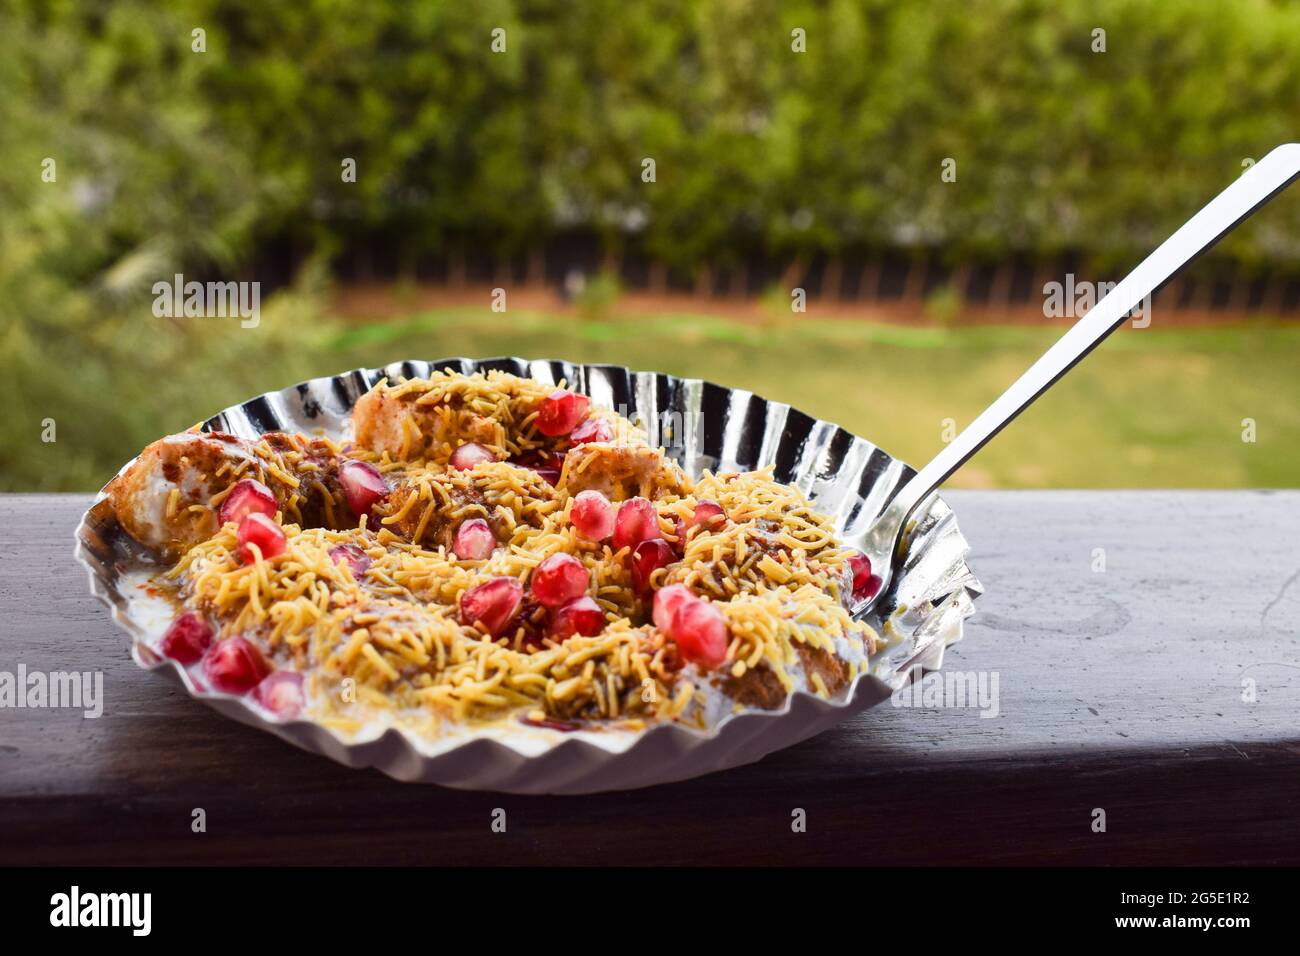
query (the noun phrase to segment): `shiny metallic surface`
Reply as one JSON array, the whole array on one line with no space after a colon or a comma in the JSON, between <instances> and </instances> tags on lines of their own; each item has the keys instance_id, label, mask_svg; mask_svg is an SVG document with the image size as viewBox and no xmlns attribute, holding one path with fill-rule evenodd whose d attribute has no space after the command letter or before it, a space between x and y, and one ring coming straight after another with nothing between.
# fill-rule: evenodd
<instances>
[{"instance_id":1,"label":"shiny metallic surface","mask_svg":"<svg viewBox=\"0 0 1300 956\"><path fill-rule=\"evenodd\" d=\"M913 519L900 564L869 618L890 644L873 662L872 671L829 700L797 691L776 711L746 710L728 717L706 732L666 723L637 734L531 728L452 741L421 740L389 726L350 739L305 719L282 722L269 719L237 697L197 688L179 666L154 654L148 646L165 626L142 618L129 599L126 573L149 565L118 527L101 494L77 528L76 558L88 569L92 592L109 607L116 622L133 637L132 657L143 667L179 679L188 692L234 720L261 727L301 747L354 767L374 766L392 777L460 788L525 793L579 793L633 788L680 780L748 763L812 736L885 699L922 669L939 668L946 648L959 639L981 588L966 562L969 548L950 509L937 497ZM707 382L611 366L504 358L478 360L455 358L432 362L410 361L315 379L232 406L205 422L203 427L252 439L270 430L317 432L342 439L354 402L381 378L421 377L446 368L462 373L497 369L549 383L563 382L633 419L691 473L746 470L772 465L776 479L800 486L819 510L833 517L841 535L850 541L865 534L913 470L862 438L783 404Z\"/></svg>"}]
</instances>

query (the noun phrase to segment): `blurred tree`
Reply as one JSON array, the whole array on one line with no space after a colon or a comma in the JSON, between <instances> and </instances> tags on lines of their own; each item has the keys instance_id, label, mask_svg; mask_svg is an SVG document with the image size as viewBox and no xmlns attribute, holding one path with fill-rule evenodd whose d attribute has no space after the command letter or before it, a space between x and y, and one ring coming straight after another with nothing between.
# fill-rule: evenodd
<instances>
[{"instance_id":1,"label":"blurred tree","mask_svg":"<svg viewBox=\"0 0 1300 956\"><path fill-rule=\"evenodd\" d=\"M1300 5L1273 0L1100 0L1085 7L1040 0L716 0L401 2L178 0L165 6L139 1L0 0L0 352L0 401L16 413L0 420L0 470L36 469L9 439L32 434L30 420L63 409L58 481L83 482L128 435L147 438L157 423L149 405L179 416L205 408L193 380L168 380L179 358L211 351L234 383L257 380L259 355L288 348L294 331L271 322L255 334L223 337L208 327L152 319L148 286L174 273L244 278L289 247L313 278L326 258L391 253L407 274L426 256L519 255L575 230L597 238L608 264L632 245L684 276L706 281L712 269L770 259L800 265L828 256L827 283L837 283L839 257L899 249L917 263L1040 260L1080 253L1094 275L1116 275L1272 146L1297 138L1300 79ZM1300 195L1290 194L1225 241L1217 260L1250 276L1290 276L1300 265ZM271 315L306 316L311 295L298 288ZM75 392L51 367L77 362ZM913 292L926 272L910 270Z\"/></svg>"}]
</instances>

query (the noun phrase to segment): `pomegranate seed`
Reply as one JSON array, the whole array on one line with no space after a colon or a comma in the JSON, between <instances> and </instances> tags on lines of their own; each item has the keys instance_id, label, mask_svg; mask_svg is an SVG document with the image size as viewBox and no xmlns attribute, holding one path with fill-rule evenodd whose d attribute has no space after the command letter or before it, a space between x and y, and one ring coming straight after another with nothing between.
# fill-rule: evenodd
<instances>
[{"instance_id":1,"label":"pomegranate seed","mask_svg":"<svg viewBox=\"0 0 1300 956\"><path fill-rule=\"evenodd\" d=\"M205 658L203 668L206 676L213 687L220 691L238 694L246 693L265 678L270 669L258 648L243 637L236 636L223 640L212 647Z\"/></svg>"},{"instance_id":2,"label":"pomegranate seed","mask_svg":"<svg viewBox=\"0 0 1300 956\"><path fill-rule=\"evenodd\" d=\"M604 628L606 623L605 615L599 604L592 598L584 595L553 609L551 623L551 636L557 640L562 640L574 634L585 636L593 636L600 633Z\"/></svg>"},{"instance_id":3,"label":"pomegranate seed","mask_svg":"<svg viewBox=\"0 0 1300 956\"><path fill-rule=\"evenodd\" d=\"M254 545L264 559L270 559L282 553L286 549L287 538L282 528L269 518L257 511L244 516L237 530L238 552L242 562L246 564L254 561Z\"/></svg>"},{"instance_id":4,"label":"pomegranate seed","mask_svg":"<svg viewBox=\"0 0 1300 956\"><path fill-rule=\"evenodd\" d=\"M304 699L302 687L303 679L300 673L289 670L277 670L269 675L257 685L255 695L257 702L278 717L285 720L295 718L302 710Z\"/></svg>"},{"instance_id":5,"label":"pomegranate seed","mask_svg":"<svg viewBox=\"0 0 1300 956\"><path fill-rule=\"evenodd\" d=\"M543 449L536 449L510 459L510 463L533 470L544 468L562 468L565 456L562 452L549 452Z\"/></svg>"},{"instance_id":6,"label":"pomegranate seed","mask_svg":"<svg viewBox=\"0 0 1300 956\"><path fill-rule=\"evenodd\" d=\"M556 437L570 434L586 415L589 403L588 398L567 390L557 389L548 395L541 403L536 420L538 431L549 437Z\"/></svg>"},{"instance_id":7,"label":"pomegranate seed","mask_svg":"<svg viewBox=\"0 0 1300 956\"><path fill-rule=\"evenodd\" d=\"M559 484L563 470L565 461L565 457L563 454L554 456L552 465L537 469L538 473L547 479L547 481L554 486Z\"/></svg>"},{"instance_id":8,"label":"pomegranate seed","mask_svg":"<svg viewBox=\"0 0 1300 956\"><path fill-rule=\"evenodd\" d=\"M240 523L247 514L259 513L273 519L280 507L269 488L259 481L250 478L238 481L223 500L219 512L219 521L223 525L229 522Z\"/></svg>"},{"instance_id":9,"label":"pomegranate seed","mask_svg":"<svg viewBox=\"0 0 1300 956\"><path fill-rule=\"evenodd\" d=\"M553 486L558 485L560 478L562 469L549 466L543 466L532 469L535 473L544 479Z\"/></svg>"},{"instance_id":10,"label":"pomegranate seed","mask_svg":"<svg viewBox=\"0 0 1300 956\"><path fill-rule=\"evenodd\" d=\"M675 560L677 555L670 545L662 539L642 541L635 549L631 557L634 586L641 592L648 592L651 587L651 577L654 571L667 566Z\"/></svg>"},{"instance_id":11,"label":"pomegranate seed","mask_svg":"<svg viewBox=\"0 0 1300 956\"><path fill-rule=\"evenodd\" d=\"M353 577L359 579L364 575L371 565L372 561L369 555L359 547L349 544L332 547L328 552L328 556L336 564L344 561L351 569Z\"/></svg>"},{"instance_id":12,"label":"pomegranate seed","mask_svg":"<svg viewBox=\"0 0 1300 956\"><path fill-rule=\"evenodd\" d=\"M347 503L356 516L369 516L372 507L388 495L388 487L383 477L376 467L367 462L348 459L339 464L339 479L344 491Z\"/></svg>"},{"instance_id":13,"label":"pomegranate seed","mask_svg":"<svg viewBox=\"0 0 1300 956\"><path fill-rule=\"evenodd\" d=\"M634 497L623 502L618 511L613 532L613 543L615 550L627 547L634 547L641 542L661 537L656 509L650 501L641 497Z\"/></svg>"},{"instance_id":14,"label":"pomegranate seed","mask_svg":"<svg viewBox=\"0 0 1300 956\"><path fill-rule=\"evenodd\" d=\"M693 516L692 526L702 528L706 530L717 530L725 525L727 518L725 510L716 501L708 500L702 500L697 503Z\"/></svg>"},{"instance_id":15,"label":"pomegranate seed","mask_svg":"<svg viewBox=\"0 0 1300 956\"><path fill-rule=\"evenodd\" d=\"M564 464L564 455L560 453L550 453L543 451L534 451L509 461L513 464L527 468L544 479L553 486L558 485Z\"/></svg>"},{"instance_id":16,"label":"pomegranate seed","mask_svg":"<svg viewBox=\"0 0 1300 956\"><path fill-rule=\"evenodd\" d=\"M867 555L859 551L852 551L848 557L848 564L852 574L852 593L855 600L863 600L866 596L864 592L868 584L869 579L873 577L871 561Z\"/></svg>"},{"instance_id":17,"label":"pomegranate seed","mask_svg":"<svg viewBox=\"0 0 1300 956\"><path fill-rule=\"evenodd\" d=\"M209 623L194 612L186 612L173 622L163 636L160 647L163 655L184 664L191 664L200 659L210 644L213 636L213 631Z\"/></svg>"},{"instance_id":18,"label":"pomegranate seed","mask_svg":"<svg viewBox=\"0 0 1300 956\"><path fill-rule=\"evenodd\" d=\"M602 542L613 533L615 522L615 514L613 506L604 494L595 490L588 490L579 493L574 499L570 512L570 521L581 537L596 542Z\"/></svg>"},{"instance_id":19,"label":"pomegranate seed","mask_svg":"<svg viewBox=\"0 0 1300 956\"><path fill-rule=\"evenodd\" d=\"M486 521L481 518L474 518L462 522L455 533L452 546L453 553L461 560L484 560L492 554L497 544L495 537Z\"/></svg>"},{"instance_id":20,"label":"pomegranate seed","mask_svg":"<svg viewBox=\"0 0 1300 956\"><path fill-rule=\"evenodd\" d=\"M585 593L589 583L589 573L581 561L569 554L559 553L545 559L533 571L531 583L533 593L541 603L551 607L557 607L579 597Z\"/></svg>"},{"instance_id":21,"label":"pomegranate seed","mask_svg":"<svg viewBox=\"0 0 1300 956\"><path fill-rule=\"evenodd\" d=\"M702 600L682 602L674 615L672 626L672 636L684 658L706 668L718 667L725 660L729 639L726 623L721 613L709 603Z\"/></svg>"},{"instance_id":22,"label":"pomegranate seed","mask_svg":"<svg viewBox=\"0 0 1300 956\"><path fill-rule=\"evenodd\" d=\"M569 436L569 441L574 446L592 442L607 442L613 439L613 429L606 420L592 417L588 417L575 428Z\"/></svg>"},{"instance_id":23,"label":"pomegranate seed","mask_svg":"<svg viewBox=\"0 0 1300 956\"><path fill-rule=\"evenodd\" d=\"M450 467L457 470L471 470L480 463L496 461L496 455L487 447L481 444L471 442L462 445L455 449L449 460Z\"/></svg>"},{"instance_id":24,"label":"pomegranate seed","mask_svg":"<svg viewBox=\"0 0 1300 956\"><path fill-rule=\"evenodd\" d=\"M855 590L854 596L856 600L869 600L875 597L881 586L882 580L878 575L872 574L868 578L860 592Z\"/></svg>"},{"instance_id":25,"label":"pomegranate seed","mask_svg":"<svg viewBox=\"0 0 1300 956\"><path fill-rule=\"evenodd\" d=\"M674 616L683 604L700 599L684 584L674 584L659 589L655 594L652 617L655 626L666 633L671 633Z\"/></svg>"},{"instance_id":26,"label":"pomegranate seed","mask_svg":"<svg viewBox=\"0 0 1300 956\"><path fill-rule=\"evenodd\" d=\"M519 610L523 595L523 588L516 579L509 577L496 577L463 593L460 599L460 621L469 627L480 623L493 638L503 634Z\"/></svg>"}]
</instances>

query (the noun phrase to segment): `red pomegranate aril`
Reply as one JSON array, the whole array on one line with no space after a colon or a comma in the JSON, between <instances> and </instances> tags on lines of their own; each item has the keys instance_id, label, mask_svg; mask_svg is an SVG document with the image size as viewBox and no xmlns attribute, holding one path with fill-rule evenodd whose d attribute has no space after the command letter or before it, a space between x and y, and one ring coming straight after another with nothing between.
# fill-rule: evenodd
<instances>
[{"instance_id":1,"label":"red pomegranate aril","mask_svg":"<svg viewBox=\"0 0 1300 956\"><path fill-rule=\"evenodd\" d=\"M634 585L638 591L645 592L651 589L651 577L654 571L667 566L675 560L677 555L670 545L662 539L654 539L641 542L634 550L631 559Z\"/></svg>"},{"instance_id":2,"label":"red pomegranate aril","mask_svg":"<svg viewBox=\"0 0 1300 956\"><path fill-rule=\"evenodd\" d=\"M231 637L219 642L210 649L204 661L203 670L208 680L216 690L236 694L246 693L262 681L271 670L257 647L243 637Z\"/></svg>"},{"instance_id":3,"label":"red pomegranate aril","mask_svg":"<svg viewBox=\"0 0 1300 956\"><path fill-rule=\"evenodd\" d=\"M618 511L613 532L613 545L616 550L626 547L634 547L644 541L661 538L657 512L653 504L645 498L635 497L623 502Z\"/></svg>"},{"instance_id":4,"label":"red pomegranate aril","mask_svg":"<svg viewBox=\"0 0 1300 956\"><path fill-rule=\"evenodd\" d=\"M482 560L488 558L493 552L497 543L494 535L485 519L474 518L462 522L455 532L452 545L452 550L456 557L462 560Z\"/></svg>"},{"instance_id":5,"label":"red pomegranate aril","mask_svg":"<svg viewBox=\"0 0 1300 956\"><path fill-rule=\"evenodd\" d=\"M302 686L302 674L288 670L277 670L261 681L256 687L255 696L259 704L281 719L292 719L301 712L304 701Z\"/></svg>"},{"instance_id":6,"label":"red pomegranate aril","mask_svg":"<svg viewBox=\"0 0 1300 956\"><path fill-rule=\"evenodd\" d=\"M871 561L867 555L859 551L850 552L847 561L852 574L852 592L854 599L861 600L867 597L865 593L869 580L873 577Z\"/></svg>"},{"instance_id":7,"label":"red pomegranate aril","mask_svg":"<svg viewBox=\"0 0 1300 956\"><path fill-rule=\"evenodd\" d=\"M536 449L510 459L510 463L533 470L549 467L562 468L564 462L565 454L561 452L551 452L544 449Z\"/></svg>"},{"instance_id":8,"label":"red pomegranate aril","mask_svg":"<svg viewBox=\"0 0 1300 956\"><path fill-rule=\"evenodd\" d=\"M480 625L493 637L501 636L519 611L523 595L523 588L516 579L509 577L497 577L464 592L460 599L459 611L461 623L469 626Z\"/></svg>"},{"instance_id":9,"label":"red pomegranate aril","mask_svg":"<svg viewBox=\"0 0 1300 956\"><path fill-rule=\"evenodd\" d=\"M372 561L369 555L357 545L346 544L333 547L328 552L330 559L336 564L345 563L350 567L353 577L359 579L364 575L371 565Z\"/></svg>"},{"instance_id":10,"label":"red pomegranate aril","mask_svg":"<svg viewBox=\"0 0 1300 956\"><path fill-rule=\"evenodd\" d=\"M560 553L549 556L533 570L531 582L532 591L538 601L550 607L557 607L585 594L589 583L589 573L581 561L569 554Z\"/></svg>"},{"instance_id":11,"label":"red pomegranate aril","mask_svg":"<svg viewBox=\"0 0 1300 956\"><path fill-rule=\"evenodd\" d=\"M597 542L605 541L613 532L615 524L615 513L613 505L603 493L595 490L588 490L579 493L574 499L570 511L570 521L581 537Z\"/></svg>"},{"instance_id":12,"label":"red pomegranate aril","mask_svg":"<svg viewBox=\"0 0 1300 956\"><path fill-rule=\"evenodd\" d=\"M269 518L274 518L279 508L277 501L268 487L255 479L247 478L237 482L223 500L219 512L219 522L224 525L229 522L240 523L245 516L251 513L260 513Z\"/></svg>"},{"instance_id":13,"label":"red pomegranate aril","mask_svg":"<svg viewBox=\"0 0 1300 956\"><path fill-rule=\"evenodd\" d=\"M571 445L579 445L594 442L607 442L613 439L613 431L611 425L604 419L589 417L583 421L570 433L569 438Z\"/></svg>"},{"instance_id":14,"label":"red pomegranate aril","mask_svg":"<svg viewBox=\"0 0 1300 956\"><path fill-rule=\"evenodd\" d=\"M552 610L551 635L555 640L562 640L574 634L585 636L593 636L600 633L604 628L606 623L605 615L599 604L589 596L581 596L566 603Z\"/></svg>"},{"instance_id":15,"label":"red pomegranate aril","mask_svg":"<svg viewBox=\"0 0 1300 956\"><path fill-rule=\"evenodd\" d=\"M481 444L470 442L462 445L455 449L449 460L450 467L459 470L470 470L482 463L496 461L496 455L487 447Z\"/></svg>"},{"instance_id":16,"label":"red pomegranate aril","mask_svg":"<svg viewBox=\"0 0 1300 956\"><path fill-rule=\"evenodd\" d=\"M586 415L589 403L588 398L567 390L557 389L551 393L542 401L535 420L539 432L549 437L556 437L570 434Z\"/></svg>"},{"instance_id":17,"label":"red pomegranate aril","mask_svg":"<svg viewBox=\"0 0 1300 956\"><path fill-rule=\"evenodd\" d=\"M870 600L875 597L881 586L882 580L878 575L872 574L867 579L860 591L855 591L854 596L856 600Z\"/></svg>"},{"instance_id":18,"label":"red pomegranate aril","mask_svg":"<svg viewBox=\"0 0 1300 956\"><path fill-rule=\"evenodd\" d=\"M537 451L510 460L511 463L528 469L543 478L553 486L558 485L564 464L564 455Z\"/></svg>"},{"instance_id":19,"label":"red pomegranate aril","mask_svg":"<svg viewBox=\"0 0 1300 956\"><path fill-rule=\"evenodd\" d=\"M672 584L657 590L654 597L652 617L655 626L666 633L671 633L673 620L678 610L686 603L700 599L685 585L681 584Z\"/></svg>"},{"instance_id":20,"label":"red pomegranate aril","mask_svg":"<svg viewBox=\"0 0 1300 956\"><path fill-rule=\"evenodd\" d=\"M209 623L194 612L186 612L174 621L163 636L160 646L162 653L167 657L187 665L198 661L210 645L213 635L213 631Z\"/></svg>"},{"instance_id":21,"label":"red pomegranate aril","mask_svg":"<svg viewBox=\"0 0 1300 956\"><path fill-rule=\"evenodd\" d=\"M389 494L389 490L383 477L376 467L369 463L357 460L344 460L339 467L339 479L344 491L347 502L353 513L358 516L368 516L372 508Z\"/></svg>"},{"instance_id":22,"label":"red pomegranate aril","mask_svg":"<svg viewBox=\"0 0 1300 956\"><path fill-rule=\"evenodd\" d=\"M725 510L716 501L708 500L700 500L696 505L692 520L692 526L712 531L717 530L725 525L727 518Z\"/></svg>"},{"instance_id":23,"label":"red pomegranate aril","mask_svg":"<svg viewBox=\"0 0 1300 956\"><path fill-rule=\"evenodd\" d=\"M262 559L270 559L282 553L286 549L287 538L282 528L271 519L261 513L255 512L244 516L237 530L238 553L243 563L252 563L255 559L255 550L260 551Z\"/></svg>"},{"instance_id":24,"label":"red pomegranate aril","mask_svg":"<svg viewBox=\"0 0 1300 956\"><path fill-rule=\"evenodd\" d=\"M705 600L684 601L674 615L671 634L684 658L706 668L714 668L722 664L725 659L729 641L729 636L725 620L720 612Z\"/></svg>"}]
</instances>

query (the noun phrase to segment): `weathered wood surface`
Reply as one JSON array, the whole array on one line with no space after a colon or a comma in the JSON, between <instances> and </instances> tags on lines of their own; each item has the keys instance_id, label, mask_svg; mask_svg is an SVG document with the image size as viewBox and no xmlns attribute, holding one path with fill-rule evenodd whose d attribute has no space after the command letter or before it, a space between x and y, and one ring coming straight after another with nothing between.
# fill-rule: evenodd
<instances>
[{"instance_id":1,"label":"weathered wood surface","mask_svg":"<svg viewBox=\"0 0 1300 956\"><path fill-rule=\"evenodd\" d=\"M0 496L0 670L102 670L106 713L95 721L65 710L0 709L0 863L732 863L1300 863L1300 492L952 492L947 496L975 550L970 561L987 588L965 638L949 655L944 669L998 674L1000 713L986 719L975 709L896 708L887 703L811 741L739 770L647 790L585 797L526 798L399 784L373 771L354 772L229 721L130 663L126 639L89 592L83 571L72 559L72 532L88 496ZM493 809L507 810L507 833L491 832ZM806 810L807 833L790 832L794 808ZM191 812L206 810L207 833L191 833ZM1092 831L1094 809L1106 812L1106 833ZM1245 680L1254 680L1255 701L1243 700Z\"/></svg>"}]
</instances>

